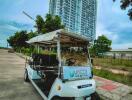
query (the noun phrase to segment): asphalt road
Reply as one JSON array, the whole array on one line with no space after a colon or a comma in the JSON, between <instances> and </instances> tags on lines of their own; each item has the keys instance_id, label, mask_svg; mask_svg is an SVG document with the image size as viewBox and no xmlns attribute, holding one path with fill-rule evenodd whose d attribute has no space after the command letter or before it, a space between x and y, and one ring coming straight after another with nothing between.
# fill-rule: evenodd
<instances>
[{"instance_id":1,"label":"asphalt road","mask_svg":"<svg viewBox=\"0 0 132 100\"><path fill-rule=\"evenodd\" d=\"M31 84L32 83L28 83L24 82L23 76L24 74L24 65L25 61L21 58L16 55L17 54L12 53L8 53L7 50L4 50L0 49L0 100L42 100L42 98L40 96Z\"/></svg>"}]
</instances>

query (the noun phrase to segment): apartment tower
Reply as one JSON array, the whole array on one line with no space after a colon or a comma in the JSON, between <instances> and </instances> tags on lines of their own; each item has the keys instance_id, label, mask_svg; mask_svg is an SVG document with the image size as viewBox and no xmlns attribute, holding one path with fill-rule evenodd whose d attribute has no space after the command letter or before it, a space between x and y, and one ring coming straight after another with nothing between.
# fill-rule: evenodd
<instances>
[{"instance_id":1,"label":"apartment tower","mask_svg":"<svg viewBox=\"0 0 132 100\"><path fill-rule=\"evenodd\" d=\"M61 17L62 22L65 26L67 31L71 32L75 34L77 34L84 35L88 37L90 41L93 41L95 39L96 33L96 19L97 5L97 1L95 0L50 0L49 9L49 13L53 15L57 15Z\"/></svg>"}]
</instances>

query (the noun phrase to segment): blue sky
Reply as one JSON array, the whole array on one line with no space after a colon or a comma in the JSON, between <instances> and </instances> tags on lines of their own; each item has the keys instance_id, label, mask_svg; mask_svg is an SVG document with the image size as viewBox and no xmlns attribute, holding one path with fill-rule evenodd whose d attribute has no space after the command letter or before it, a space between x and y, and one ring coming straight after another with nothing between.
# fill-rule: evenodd
<instances>
[{"instance_id":1,"label":"blue sky","mask_svg":"<svg viewBox=\"0 0 132 100\"><path fill-rule=\"evenodd\" d=\"M48 13L49 0L0 0L0 5L1 3L0 10L0 46L6 46L6 40L9 36L13 35L14 32L17 31L24 29L29 30L33 29L34 22L27 17L22 13L22 11L26 11L28 13L34 18L38 14L42 15L44 17L46 13ZM104 34L105 35L110 39L113 41L112 48L115 49L125 49L129 47L132 47L132 21L130 21L128 16L127 15L127 11L122 11L120 8L120 0L117 0L117 2L113 3L112 0L98 0L98 7L97 26L97 33L96 31L97 36Z\"/></svg>"}]
</instances>

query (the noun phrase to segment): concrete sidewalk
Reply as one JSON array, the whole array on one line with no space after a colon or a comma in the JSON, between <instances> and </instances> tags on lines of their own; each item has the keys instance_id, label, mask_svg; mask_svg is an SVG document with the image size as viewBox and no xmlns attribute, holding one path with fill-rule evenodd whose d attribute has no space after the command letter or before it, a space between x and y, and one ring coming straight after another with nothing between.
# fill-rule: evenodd
<instances>
[{"instance_id":1,"label":"concrete sidewalk","mask_svg":"<svg viewBox=\"0 0 132 100\"><path fill-rule=\"evenodd\" d=\"M99 93L99 96L105 100L132 100L132 87L130 87L126 85L119 83L109 80L96 76L94 76L95 81L96 79L97 90L96 88L98 95Z\"/></svg>"}]
</instances>

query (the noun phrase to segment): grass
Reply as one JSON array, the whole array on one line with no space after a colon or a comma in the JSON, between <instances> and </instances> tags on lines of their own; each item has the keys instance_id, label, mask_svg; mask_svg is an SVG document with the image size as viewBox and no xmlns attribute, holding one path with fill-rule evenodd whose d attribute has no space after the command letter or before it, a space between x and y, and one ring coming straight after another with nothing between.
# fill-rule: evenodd
<instances>
[{"instance_id":1,"label":"grass","mask_svg":"<svg viewBox=\"0 0 132 100\"><path fill-rule=\"evenodd\" d=\"M94 75L98 76L111 80L121 83L131 86L132 86L132 74L126 75L119 74L115 74L111 72L104 70L100 69L102 70L93 69Z\"/></svg>"},{"instance_id":2,"label":"grass","mask_svg":"<svg viewBox=\"0 0 132 100\"><path fill-rule=\"evenodd\" d=\"M99 66L103 67L108 68L118 69L131 72L132 70L132 58L131 60L129 59L119 59L105 58L94 58L94 64L95 66Z\"/></svg>"}]
</instances>

